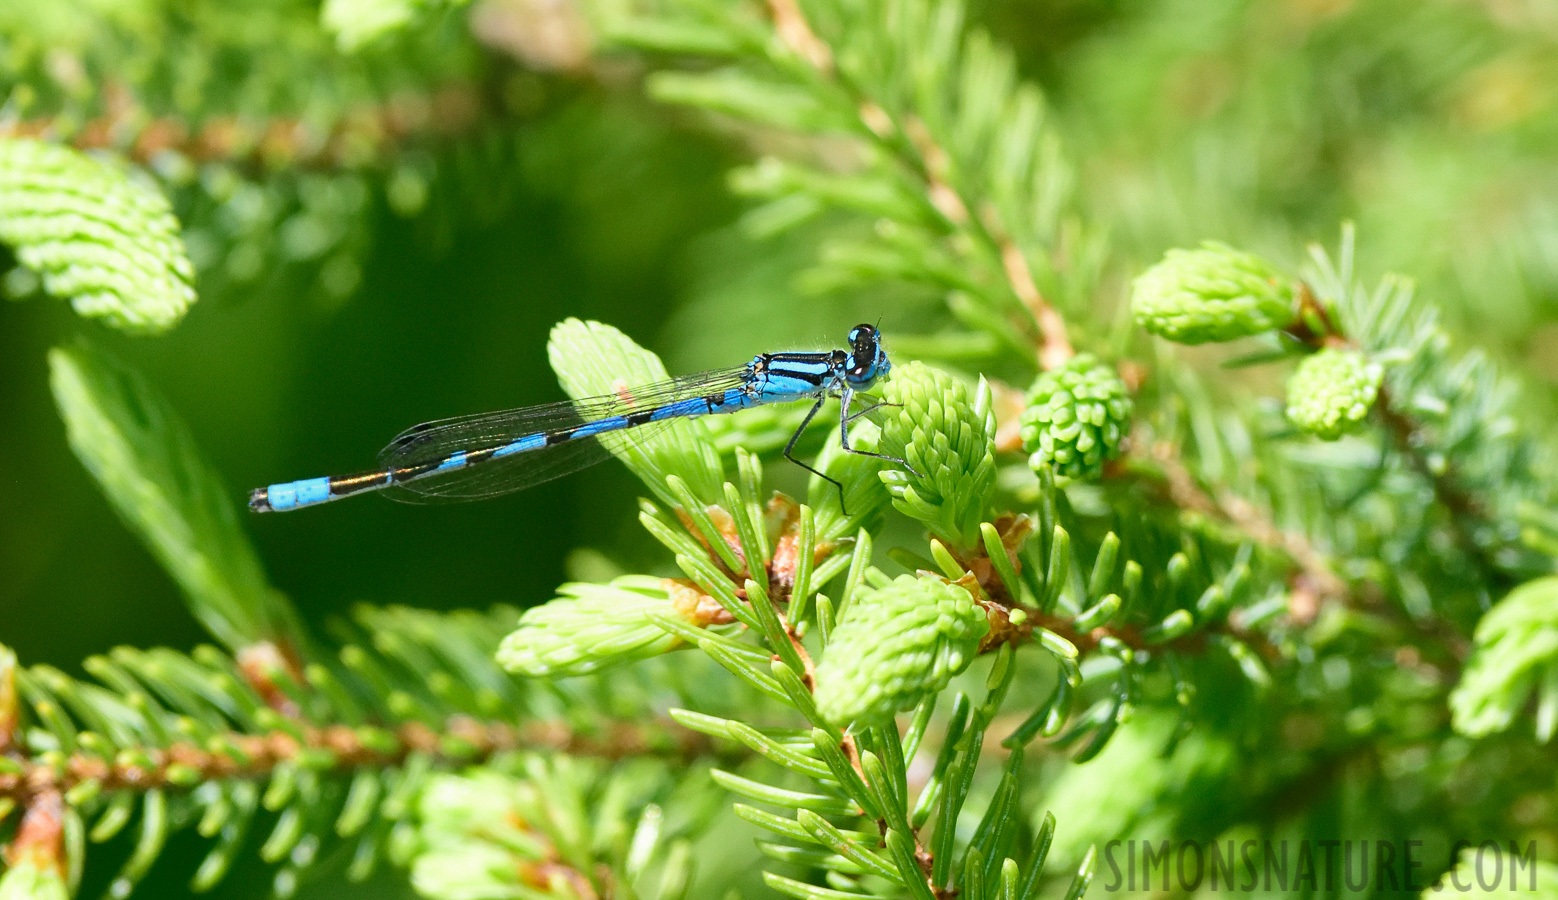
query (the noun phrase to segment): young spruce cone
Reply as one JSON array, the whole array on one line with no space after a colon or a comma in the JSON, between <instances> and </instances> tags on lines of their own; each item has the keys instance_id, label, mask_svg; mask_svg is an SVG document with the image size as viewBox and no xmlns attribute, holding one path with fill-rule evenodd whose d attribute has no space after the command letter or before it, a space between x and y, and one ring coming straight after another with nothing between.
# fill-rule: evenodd
<instances>
[{"instance_id":1,"label":"young spruce cone","mask_svg":"<svg viewBox=\"0 0 1558 900\"><path fill-rule=\"evenodd\" d=\"M1379 391L1383 376L1382 366L1369 361L1360 351L1326 348L1304 359L1290 377L1287 386L1287 417L1297 428L1326 440L1335 440L1354 429L1367 415Z\"/></svg>"},{"instance_id":2,"label":"young spruce cone","mask_svg":"<svg viewBox=\"0 0 1558 900\"><path fill-rule=\"evenodd\" d=\"M1179 343L1191 344L1232 340L1286 326L1295 319L1293 283L1263 259L1216 242L1205 242L1199 250L1172 249L1160 262L1135 279L1131 300L1132 311L1137 323L1150 332Z\"/></svg>"},{"instance_id":3,"label":"young spruce cone","mask_svg":"<svg viewBox=\"0 0 1558 900\"><path fill-rule=\"evenodd\" d=\"M880 474L898 511L919 520L943 542L966 548L977 541L978 525L983 521L995 483L994 437L996 425L987 387L974 392L944 372L916 362L896 368L884 389L885 400L898 406L884 417L878 450L888 456L906 459L908 467L887 465Z\"/></svg>"},{"instance_id":4,"label":"young spruce cone","mask_svg":"<svg viewBox=\"0 0 1558 900\"><path fill-rule=\"evenodd\" d=\"M1027 405L1020 419L1022 441L1034 469L1049 464L1059 476L1075 479L1094 478L1100 473L1104 462L1117 456L1128 428L1133 406L1126 387L1113 367L1103 363L1090 354L1079 354L1058 368L1040 374L1028 392Z\"/></svg>"},{"instance_id":5,"label":"young spruce cone","mask_svg":"<svg viewBox=\"0 0 1558 900\"><path fill-rule=\"evenodd\" d=\"M931 575L917 576L905 575L878 589L864 590L846 610L835 628L818 668L815 701L824 718L842 727L852 724L875 725L889 722L897 711L913 707L924 695L940 690L972 661L989 627L986 612L967 590Z\"/></svg>"}]
</instances>

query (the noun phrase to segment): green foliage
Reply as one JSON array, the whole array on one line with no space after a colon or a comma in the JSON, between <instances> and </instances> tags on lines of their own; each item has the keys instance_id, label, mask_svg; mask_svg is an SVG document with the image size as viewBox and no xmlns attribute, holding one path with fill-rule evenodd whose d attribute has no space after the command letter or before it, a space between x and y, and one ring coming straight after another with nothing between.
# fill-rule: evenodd
<instances>
[{"instance_id":1,"label":"green foliage","mask_svg":"<svg viewBox=\"0 0 1558 900\"><path fill-rule=\"evenodd\" d=\"M1052 852L1061 861L1079 861L1093 845L1104 846L1108 841L1132 839L1156 842L1186 832L1205 834L1208 826L1216 828L1221 804L1238 802L1228 783L1241 761L1234 743L1211 727L1198 729L1175 743L1176 718L1161 711L1146 711L1123 725L1105 749L1089 765L1067 769L1046 794L1045 801L1051 809L1071 810L1067 828L1058 830Z\"/></svg>"},{"instance_id":2,"label":"green foliage","mask_svg":"<svg viewBox=\"0 0 1558 900\"><path fill-rule=\"evenodd\" d=\"M1395 401L1397 414L1386 416L1400 453L1389 462L1416 475L1410 483L1381 480L1379 466L1356 484L1377 484L1380 495L1389 495L1397 523L1448 514L1459 562L1506 571L1512 579L1523 580L1552 570L1552 558L1525 545L1520 528L1523 510L1554 506L1554 454L1544 432L1526 419L1535 397L1480 349L1460 350L1442 322L1439 310L1418 298L1412 279L1387 274L1372 291L1354 279L1354 236L1347 226L1336 260L1313 247L1310 279L1322 306L1370 359L1386 366L1383 388ZM1469 576L1482 607L1514 581L1485 585L1486 571L1445 573L1458 580ZM1442 560L1443 550L1414 540L1411 545L1379 551L1384 559L1411 553ZM1435 489L1427 498L1414 487L1425 480ZM1379 522L1379 531L1387 534L1398 526ZM1450 583L1440 582L1437 590L1447 594ZM1436 518L1434 525L1443 528L1447 519ZM1425 561L1425 572L1439 567Z\"/></svg>"},{"instance_id":3,"label":"green foliage","mask_svg":"<svg viewBox=\"0 0 1558 900\"><path fill-rule=\"evenodd\" d=\"M889 456L906 460L908 466L885 469L881 477L891 492L895 509L922 522L942 542L961 548L975 546L978 524L986 516L995 479L993 448L995 421L988 386L981 384L971 392L968 386L933 368L919 364L897 367L883 393L898 408L885 417L879 451Z\"/></svg>"},{"instance_id":4,"label":"green foliage","mask_svg":"<svg viewBox=\"0 0 1558 900\"><path fill-rule=\"evenodd\" d=\"M964 383L919 363L895 367L882 392L888 403L875 449L907 458L914 472L859 455L854 470L838 467L851 456L833 449L818 460L824 472L845 481L846 516L833 486L813 477L809 491L820 512L778 495L764 507L756 502L763 471L753 455L735 451L739 482L723 484L723 502L700 505L676 470L706 445L696 432L656 431L632 466L652 491L678 500L669 511L646 501L640 521L671 552L691 583L619 579L610 585L566 585L555 600L526 612L504 643L501 659L520 673L561 676L597 670L685 645L697 648L753 691L758 704L726 717L688 709L672 711L681 726L737 744L813 784L801 793L779 781L715 771L716 782L743 797L796 810L792 818L738 805L743 819L786 840L762 848L775 860L823 865L837 889L875 891L881 881L918 896L956 891L996 897L1039 878L1044 854L1016 863L1018 777L1023 745L1041 732L1086 758L1099 752L1129 711L1135 675L1121 673L1114 690L1067 726L1072 696L1084 687L1073 642L1032 620L1064 602L1089 629L1108 627L1142 588L1141 565L1120 559L1121 539L1110 533L1097 548L1085 590L1067 586L1072 554L1068 531L1055 520L1053 485L1044 484L1048 550L1025 546L1031 520L990 515L994 495L993 415L986 385L975 403ZM1060 668L1059 684L1012 737L1009 767L977 833L965 844L953 824L969 800L983 737L1012 688L1018 665L1011 649L996 652L981 703L959 691L944 727L932 720L938 697L980 652L1032 641ZM874 542L868 529L843 542L842 523L878 520L879 514L856 507L867 485L887 483L898 511L932 529L924 564L942 570L892 578L874 567ZM658 362L615 331L594 323L565 323L557 334L575 335L553 359L572 394L600 390L601 383L570 384L569 379L618 357L657 375ZM1147 612L1163 620L1135 638L1148 653L1164 652L1197 629L1215 629L1229 601L1242 601L1246 567L1236 562L1221 585L1205 589L1193 615L1181 608ZM939 731L941 741L932 782L911 805L905 786L913 751ZM881 848L817 815L824 811L882 819L887 834ZM771 870L767 885L789 896L820 896L815 887ZM1126 671L1137 667L1132 647L1112 636L1101 643ZM751 725L776 716L802 717L802 728ZM1094 863L1082 859L1073 891L1084 889ZM1186 589L1182 572L1170 566L1170 594ZM900 734L893 715L914 708L908 732ZM843 577L837 601L817 588ZM929 842L915 834L930 821L939 822ZM647 622L675 640L652 639ZM1236 659L1243 645L1228 642Z\"/></svg>"},{"instance_id":5,"label":"green foliage","mask_svg":"<svg viewBox=\"0 0 1558 900\"><path fill-rule=\"evenodd\" d=\"M1289 420L1301 430L1326 440L1334 440L1355 429L1368 415L1383 379L1383 368L1356 351L1333 348L1325 348L1302 361L1288 380L1286 413Z\"/></svg>"},{"instance_id":6,"label":"green foliage","mask_svg":"<svg viewBox=\"0 0 1558 900\"><path fill-rule=\"evenodd\" d=\"M419 795L412 880L417 892L434 900L471 900L494 897L589 897L609 893L652 900L686 897L691 884L691 860L684 822L667 821L660 804L672 799L695 803L698 789L708 792L712 786L696 776L678 783L670 770L652 764L612 768L593 761L533 757L516 761L507 775L487 767L465 775L433 776Z\"/></svg>"},{"instance_id":7,"label":"green foliage","mask_svg":"<svg viewBox=\"0 0 1558 900\"><path fill-rule=\"evenodd\" d=\"M1509 593L1479 622L1474 637L1474 649L1465 673L1448 700L1457 732L1478 737L1509 729L1536 694L1537 698L1535 725L1537 739L1546 744L1558 729L1558 635L1558 577L1527 582Z\"/></svg>"},{"instance_id":8,"label":"green foliage","mask_svg":"<svg viewBox=\"0 0 1558 900\"><path fill-rule=\"evenodd\" d=\"M251 543L239 524L234 492L226 488L201 456L187 428L142 379L84 342L50 352L51 386L73 450L100 485L113 507L178 582L192 611L224 644L235 649L260 641L293 642L300 634L289 606L274 595Z\"/></svg>"},{"instance_id":9,"label":"green foliage","mask_svg":"<svg viewBox=\"0 0 1558 900\"><path fill-rule=\"evenodd\" d=\"M1294 318L1293 292L1289 280L1264 259L1217 242L1207 242L1195 250L1173 249L1158 263L1134 279L1130 305L1137 324L1153 334L1184 344L1227 341L1272 330L1289 324Z\"/></svg>"},{"instance_id":10,"label":"green foliage","mask_svg":"<svg viewBox=\"0 0 1558 900\"><path fill-rule=\"evenodd\" d=\"M891 581L876 571L866 575L877 584L861 593L843 610L831 635L829 649L817 667L816 705L823 718L843 728L855 724L874 726L890 724L895 713L915 707L927 694L938 693L970 663L990 626L984 610L966 588L933 576L901 576Z\"/></svg>"},{"instance_id":11,"label":"green foliage","mask_svg":"<svg viewBox=\"0 0 1558 900\"><path fill-rule=\"evenodd\" d=\"M51 867L37 865L28 859L12 864L0 878L0 900L68 900L70 893L64 880L58 872Z\"/></svg>"},{"instance_id":12,"label":"green foliage","mask_svg":"<svg viewBox=\"0 0 1558 900\"><path fill-rule=\"evenodd\" d=\"M1555 309L1551 23L1517 6L1405 1L1286 8L1227 0L1022 7L934 0L500 2L331 0L321 4L0 4L0 235L22 266L3 281L17 295L37 284L121 329L151 333L175 325L201 285L200 321L131 355L147 377L77 341L49 354L52 387L74 453L223 649L131 649L28 666L0 647L0 895L127 894L149 879L190 877L195 890L265 870L282 896L314 877L366 878L380 862L432 899L750 896L1080 900L1111 840L1426 840L1425 876L1470 874L1453 841L1554 834L1549 741L1558 728L1557 507L1547 344ZM377 418L534 390L545 326L552 369L580 413L599 397L647 404L700 365L738 365L754 352L831 347L847 325L879 317L894 370L849 410L767 407L600 437L643 488L634 530L617 474L531 492L484 523L338 508L264 520L253 543L220 476L336 458L329 441ZM49 559L106 581L119 557L69 527L94 510L19 429L6 505L60 513L0 569L47 588ZM1333 230L1339 209L1358 214L1365 234L1292 266L1305 237ZM43 354L31 327L5 328L19 372ZM516 602L484 613L385 606L403 596L425 603ZM372 603L319 630L346 586ZM19 624L57 598L37 588L9 607ZM725 171L738 203L709 196L712 171ZM303 610L269 583L258 546ZM692 299L668 316L657 299L679 290Z\"/></svg>"},{"instance_id":13,"label":"green foliage","mask_svg":"<svg viewBox=\"0 0 1558 900\"><path fill-rule=\"evenodd\" d=\"M320 9L321 23L325 30L334 34L342 51L352 52L409 26L429 7L435 8L459 3L446 4L438 0L429 3L425 0L327 0Z\"/></svg>"},{"instance_id":14,"label":"green foliage","mask_svg":"<svg viewBox=\"0 0 1558 900\"><path fill-rule=\"evenodd\" d=\"M882 282L918 284L940 294L962 327L936 336L929 350L938 354L975 340L987 356L1001 354L1033 366L1035 338L1063 344L1065 337L1033 313L1048 306L1081 307L1095 281L1100 241L1068 214L1073 178L1038 89L1019 80L1014 59L979 29L966 29L961 3L818 3L800 26L777 29L742 12L695 2L672 2L648 16L630 6L595 4L606 39L654 50L706 55L719 64L706 72L658 72L648 81L651 94L661 100L703 108L766 128L825 135L849 143L848 164L840 168L821 158L768 156L732 175L735 191L762 202L743 217L743 224L759 237L783 233L836 209L873 223L833 242L803 282L812 291L839 291Z\"/></svg>"},{"instance_id":15,"label":"green foliage","mask_svg":"<svg viewBox=\"0 0 1558 900\"><path fill-rule=\"evenodd\" d=\"M1024 450L1030 454L1030 466L1052 466L1057 475L1067 478L1091 478L1099 476L1104 462L1118 457L1129 426L1133 405L1127 389L1115 370L1089 354L1078 354L1063 365L1040 374L1027 393L1026 406L1019 421Z\"/></svg>"},{"instance_id":16,"label":"green foliage","mask_svg":"<svg viewBox=\"0 0 1558 900\"><path fill-rule=\"evenodd\" d=\"M496 659L506 670L528 676L581 675L610 666L660 655L676 645L677 639L655 624L655 615L696 618L696 610L678 610L675 582L643 576L625 576L608 585L566 584L558 588L559 598L525 611L519 628L504 639Z\"/></svg>"},{"instance_id":17,"label":"green foliage","mask_svg":"<svg viewBox=\"0 0 1558 900\"><path fill-rule=\"evenodd\" d=\"M167 330L179 322L195 298L192 269L168 201L153 183L119 165L41 141L0 138L0 240L12 246L21 262L42 276L44 287L51 294L70 301L80 315L102 318L115 327L132 332L153 333Z\"/></svg>"},{"instance_id":18,"label":"green foliage","mask_svg":"<svg viewBox=\"0 0 1558 900\"><path fill-rule=\"evenodd\" d=\"M41 761L32 769L0 773L0 787L12 791L19 776L63 790L77 824L94 843L108 841L135 822L137 850L117 876L115 891L127 892L148 873L175 829L193 827L213 845L191 881L196 890L214 886L247 853L246 835L264 834L259 856L279 868L274 889L288 894L302 873L329 858L320 849L340 845L349 857L348 876L359 879L370 875L388 852L395 824L414 821L424 781L439 769L486 761L501 772L518 765L510 751L523 744L567 743L572 732L589 733L606 697L633 704L662 688L638 677L618 685L582 684L568 691L514 681L491 658L515 612L500 608L486 615L364 608L352 626L343 628L340 652L306 658L299 671L280 658L231 657L206 646L187 656L166 650L146 652L123 648L85 662L96 681L78 681L44 665L14 672L24 720L32 725L19 749ZM597 821L600 828L620 828L636 814L627 797ZM676 751L650 735L656 726L645 722L640 747ZM527 725L509 725L502 711L525 709ZM549 775L542 784L564 783Z\"/></svg>"}]
</instances>

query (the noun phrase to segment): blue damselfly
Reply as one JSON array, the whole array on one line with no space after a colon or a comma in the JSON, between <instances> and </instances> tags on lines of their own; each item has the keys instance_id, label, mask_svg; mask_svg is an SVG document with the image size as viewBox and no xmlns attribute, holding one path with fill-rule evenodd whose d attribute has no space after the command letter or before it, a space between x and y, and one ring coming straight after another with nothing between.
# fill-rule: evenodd
<instances>
[{"instance_id":1,"label":"blue damselfly","mask_svg":"<svg viewBox=\"0 0 1558 900\"><path fill-rule=\"evenodd\" d=\"M882 403L851 412L853 400L891 370L876 327L862 323L848 333L849 350L760 354L743 366L677 378L665 383L627 388L616 394L428 422L403 431L380 454L377 469L352 475L314 478L270 485L250 492L249 507L258 512L284 511L312 506L359 493L387 489L404 500L478 499L520 490L581 469L608 457L610 440L631 440L660 424L681 418L730 413L766 404L812 400L811 408L785 448L783 456L842 489L839 482L792 456L796 442L829 397L840 398L840 437L844 450L907 465L904 460L849 447L849 423Z\"/></svg>"}]
</instances>

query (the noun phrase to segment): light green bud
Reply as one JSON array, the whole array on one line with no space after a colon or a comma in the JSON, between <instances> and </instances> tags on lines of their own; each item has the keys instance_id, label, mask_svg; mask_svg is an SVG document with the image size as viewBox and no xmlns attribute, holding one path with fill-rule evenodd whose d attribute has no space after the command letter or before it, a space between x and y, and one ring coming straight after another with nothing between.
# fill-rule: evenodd
<instances>
[{"instance_id":1,"label":"light green bud","mask_svg":"<svg viewBox=\"0 0 1558 900\"><path fill-rule=\"evenodd\" d=\"M1113 367L1103 363L1090 354L1079 354L1057 368L1040 374L1028 392L1027 405L1020 418L1021 436L1032 467L1051 466L1058 476L1079 479L1098 477L1106 460L1118 457L1134 406L1125 385Z\"/></svg>"},{"instance_id":2,"label":"light green bud","mask_svg":"<svg viewBox=\"0 0 1558 900\"><path fill-rule=\"evenodd\" d=\"M985 610L965 588L931 575L902 576L880 589L865 590L847 607L835 628L818 666L815 702L825 719L842 727L855 723L871 725L889 722L897 711L913 707L926 694L939 691L971 662L990 626Z\"/></svg>"},{"instance_id":3,"label":"light green bud","mask_svg":"<svg viewBox=\"0 0 1558 900\"><path fill-rule=\"evenodd\" d=\"M519 782L515 779L486 769L475 769L464 775L441 773L430 777L418 793L419 836L425 844L440 845L452 841L460 844L474 834L503 841L516 831L520 820L516 799Z\"/></svg>"},{"instance_id":4,"label":"light green bud","mask_svg":"<svg viewBox=\"0 0 1558 900\"><path fill-rule=\"evenodd\" d=\"M168 330L180 320L195 299L193 267L188 258L177 221L166 198L150 180L121 165L56 144L28 139L0 139L0 241L13 247L20 262L41 275L45 289L54 296L70 300L79 314L104 318L111 326L129 331L150 333Z\"/></svg>"},{"instance_id":5,"label":"light green bud","mask_svg":"<svg viewBox=\"0 0 1558 900\"><path fill-rule=\"evenodd\" d=\"M1460 734L1478 738L1506 730L1529 711L1534 693L1540 698L1537 705L1548 704L1558 680L1558 577L1548 576L1526 582L1512 590L1488 611L1476 625L1470 659L1448 699L1452 726ZM1551 725L1545 735L1538 726L1538 738L1544 741L1551 740Z\"/></svg>"},{"instance_id":6,"label":"light green bud","mask_svg":"<svg viewBox=\"0 0 1558 900\"><path fill-rule=\"evenodd\" d=\"M22 854L0 878L0 900L70 900L70 895L61 873L53 865L41 864L28 854Z\"/></svg>"},{"instance_id":7,"label":"light green bud","mask_svg":"<svg viewBox=\"0 0 1558 900\"><path fill-rule=\"evenodd\" d=\"M1157 264L1139 276L1132 285L1131 308L1137 323L1150 332L1176 342L1188 344L1232 340L1284 327L1295 319L1293 282L1263 259L1217 242L1205 242L1198 250L1173 249Z\"/></svg>"},{"instance_id":8,"label":"light green bud","mask_svg":"<svg viewBox=\"0 0 1558 900\"><path fill-rule=\"evenodd\" d=\"M1303 360L1287 381L1287 417L1297 428L1326 440L1335 440L1354 429L1365 419L1377 396L1383 379L1383 367L1369 361L1360 351L1325 348Z\"/></svg>"},{"instance_id":9,"label":"light green bud","mask_svg":"<svg viewBox=\"0 0 1558 900\"><path fill-rule=\"evenodd\" d=\"M895 369L883 391L886 401L900 405L885 416L878 449L884 454L905 459L910 468L888 464L880 473L898 510L919 520L942 542L963 548L977 543L977 528L985 516L995 484L994 438L996 423L988 387L982 381L976 393L946 374L916 361Z\"/></svg>"},{"instance_id":10,"label":"light green bud","mask_svg":"<svg viewBox=\"0 0 1558 900\"><path fill-rule=\"evenodd\" d=\"M517 629L505 637L496 654L497 660L506 670L531 677L580 675L663 654L678 645L679 639L665 632L653 621L652 614L680 616L701 626L710 621L677 582L646 576L623 576L606 585L568 583L559 588L559 597L523 612Z\"/></svg>"},{"instance_id":11,"label":"light green bud","mask_svg":"<svg viewBox=\"0 0 1558 900\"><path fill-rule=\"evenodd\" d=\"M521 869L515 856L501 847L480 841L468 841L443 845L418 854L410 867L412 887L419 894L432 900L488 900L525 896L521 891Z\"/></svg>"},{"instance_id":12,"label":"light green bud","mask_svg":"<svg viewBox=\"0 0 1558 900\"><path fill-rule=\"evenodd\" d=\"M643 407L653 402L653 398L642 394L643 387L667 382L670 377L662 361L619 330L603 323L569 318L553 327L548 344L549 361L564 391L577 402L604 396ZM719 455L711 441L706 423L698 418L678 417L658 425L650 434L639 430L608 432L593 438L626 465L664 503L673 507L681 505L678 496L666 486L669 475L681 477L695 498L706 504L723 502L723 473Z\"/></svg>"}]
</instances>

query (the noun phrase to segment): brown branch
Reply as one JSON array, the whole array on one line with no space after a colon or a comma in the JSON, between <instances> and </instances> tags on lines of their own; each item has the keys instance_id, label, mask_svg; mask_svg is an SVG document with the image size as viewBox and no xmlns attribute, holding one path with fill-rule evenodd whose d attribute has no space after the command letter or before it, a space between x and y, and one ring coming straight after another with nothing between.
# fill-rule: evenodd
<instances>
[{"instance_id":1,"label":"brown branch","mask_svg":"<svg viewBox=\"0 0 1558 900\"><path fill-rule=\"evenodd\" d=\"M32 797L24 808L23 816L12 839L4 849L4 857L8 868L27 863L40 870L51 869L62 878L66 875L67 867L64 843L64 804L61 792L57 790L46 790Z\"/></svg>"},{"instance_id":2,"label":"brown branch","mask_svg":"<svg viewBox=\"0 0 1558 900\"><path fill-rule=\"evenodd\" d=\"M1450 623L1438 618L1420 619L1386 603L1383 594L1364 585L1351 585L1336 574L1331 561L1301 533L1279 529L1259 506L1226 490L1215 498L1200 487L1171 444L1159 441L1146 456L1158 471L1156 480L1137 467L1117 464L1108 471L1113 479L1131 479L1155 492L1159 503L1230 526L1239 536L1286 555L1294 565L1289 577L1288 619L1301 627L1313 623L1327 604L1335 603L1371 615L1382 616L1422 639L1442 644L1451 657L1443 663L1456 670L1470 652L1469 642ZM1405 645L1395 650L1421 660L1417 648ZM1237 610L1229 615L1235 621Z\"/></svg>"},{"instance_id":3,"label":"brown branch","mask_svg":"<svg viewBox=\"0 0 1558 900\"><path fill-rule=\"evenodd\" d=\"M1056 309L1039 292L1025 258L1014 242L1008 238L1001 240L1000 251L1007 278L1016 295L1033 316L1042 336L1039 358L1041 368L1048 370L1058 367L1075 355L1075 351L1069 340L1064 319Z\"/></svg>"},{"instance_id":4,"label":"brown branch","mask_svg":"<svg viewBox=\"0 0 1558 900\"><path fill-rule=\"evenodd\" d=\"M152 117L124 83L112 84L104 89L104 113L76 128L55 117L0 122L0 138L57 138L81 150L110 149L141 165L154 162L158 156L172 151L196 163L223 162L247 168L353 168L378 163L415 139L442 139L464 135L503 114L480 84L454 81L425 92L403 92L381 103L349 109L323 131L298 117L278 116L266 119L216 115L196 124L175 116Z\"/></svg>"},{"instance_id":5,"label":"brown branch","mask_svg":"<svg viewBox=\"0 0 1558 900\"><path fill-rule=\"evenodd\" d=\"M283 673L295 684L306 683L302 660L295 647L287 642L260 641L239 649L235 655L235 663L244 680L260 697L268 707L293 719L301 717L302 711L294 700L276 683L275 676Z\"/></svg>"},{"instance_id":6,"label":"brown branch","mask_svg":"<svg viewBox=\"0 0 1558 900\"><path fill-rule=\"evenodd\" d=\"M1347 586L1335 573L1326 557L1302 533L1281 530L1255 504L1225 489L1215 497L1203 490L1180 458L1176 447L1168 442L1158 442L1150 446L1149 457L1162 473L1165 497L1173 506L1230 524L1254 542L1283 553L1293 560L1299 572L1323 598L1344 597L1350 592ZM1125 467L1113 467L1111 473L1125 472ZM1143 447L1147 441L1138 440L1133 443Z\"/></svg>"},{"instance_id":7,"label":"brown branch","mask_svg":"<svg viewBox=\"0 0 1558 900\"><path fill-rule=\"evenodd\" d=\"M1280 649L1263 635L1247 628L1232 620L1212 624L1193 633L1165 641L1148 641L1140 627L1134 625L1102 626L1083 632L1076 628L1073 620L1020 603L1001 579L981 547L965 557L953 557L969 573L957 583L969 590L984 607L990 623L990 630L980 644L979 653L993 652L1006 644L1018 645L1029 641L1035 628L1043 628L1067 640L1083 655L1093 652L1106 640L1113 639L1137 651L1174 650L1187 653L1200 653L1207 650L1207 634L1225 633L1252 647L1268 660L1274 661L1281 658ZM1020 548L1031 532L1031 521L1028 517L1006 515L995 523L1012 567L1020 572L1022 563Z\"/></svg>"},{"instance_id":8,"label":"brown branch","mask_svg":"<svg viewBox=\"0 0 1558 900\"><path fill-rule=\"evenodd\" d=\"M1431 485L1436 500L1448 513L1448 526L1458 545L1490 585L1509 584L1510 580L1497 567L1477 540L1471 528L1471 523L1486 521L1488 512L1482 502L1459 485L1448 467L1437 468L1421 453L1423 425L1402 411L1388 388L1381 385L1375 404L1376 413L1389 432L1398 450L1416 472Z\"/></svg>"},{"instance_id":9,"label":"brown branch","mask_svg":"<svg viewBox=\"0 0 1558 900\"><path fill-rule=\"evenodd\" d=\"M1045 370L1061 365L1075 354L1064 318L1040 292L1023 252L1009 235L994 207L984 203L977 218L970 211L973 205L950 182L950 160L945 150L936 142L922 120L911 116L898 124L882 106L845 81L837 69L830 46L813 31L795 0L768 0L776 33L788 48L813 66L821 75L839 84L854 97L858 114L865 127L885 148L902 158L904 148L912 149L914 158L907 160L925 182L926 201L955 228L970 231L984 241L999 259L1008 286L1039 329L1038 363ZM893 140L898 133L908 141Z\"/></svg>"},{"instance_id":10,"label":"brown branch","mask_svg":"<svg viewBox=\"0 0 1558 900\"><path fill-rule=\"evenodd\" d=\"M1170 650L1188 654L1203 654L1208 648L1208 635L1225 634L1249 646L1270 663L1282 659L1282 651L1264 635L1242 626L1231 619L1220 623L1213 623L1203 629L1165 641L1151 642L1143 636L1142 629L1135 625L1101 626L1084 633L1077 629L1072 619L1042 612L1029 611L1029 622L1056 634L1076 646L1080 654L1085 655L1094 651L1107 639L1112 639L1130 647L1133 651L1158 652Z\"/></svg>"},{"instance_id":11,"label":"brown branch","mask_svg":"<svg viewBox=\"0 0 1558 900\"><path fill-rule=\"evenodd\" d=\"M441 733L422 723L405 723L393 729L298 725L296 732L277 730L262 734L227 733L201 745L181 741L165 747L120 747L112 761L80 751L68 757L60 768L11 753L9 757L16 771L0 774L0 795L29 808L40 798L63 793L84 782L96 781L104 791L178 789L214 780L259 780L269 777L278 766L323 750L335 759L329 769L337 773L397 767L413 754L425 754L447 764L472 764L502 752L521 749L546 750L615 760L642 756L658 749L648 729L632 724L616 722L603 737L585 735L560 722L534 722L518 726L457 715L445 721ZM676 734L675 754L689 758L712 752L707 738L666 722L663 727Z\"/></svg>"}]
</instances>

